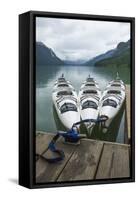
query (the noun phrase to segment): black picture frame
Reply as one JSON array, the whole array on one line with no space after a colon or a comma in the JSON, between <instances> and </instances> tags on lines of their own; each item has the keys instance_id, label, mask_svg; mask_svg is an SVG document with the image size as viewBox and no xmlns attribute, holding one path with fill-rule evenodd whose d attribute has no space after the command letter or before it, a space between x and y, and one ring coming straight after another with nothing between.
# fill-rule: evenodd
<instances>
[{"instance_id":1,"label":"black picture frame","mask_svg":"<svg viewBox=\"0 0 138 200\"><path fill-rule=\"evenodd\" d=\"M131 17L111 16L96 15L80 14L66 13L44 12L34 11L30 11L19 15L19 184L28 188L41 188L50 187L69 186L84 185L101 184L114 183L135 182L135 18ZM132 65L131 74L131 132L132 136L131 143L131 173L129 178L121 178L101 180L81 181L70 182L52 183L36 184L35 181L35 119L35 17L65 18L70 19L97 20L103 21L122 22L130 22L131 26L131 67Z\"/></svg>"}]
</instances>

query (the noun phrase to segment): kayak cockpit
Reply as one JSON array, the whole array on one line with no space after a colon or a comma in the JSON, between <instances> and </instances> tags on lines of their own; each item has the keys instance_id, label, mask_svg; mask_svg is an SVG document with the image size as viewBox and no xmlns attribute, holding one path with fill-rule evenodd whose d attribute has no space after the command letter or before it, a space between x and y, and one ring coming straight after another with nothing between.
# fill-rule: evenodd
<instances>
[{"instance_id":1,"label":"kayak cockpit","mask_svg":"<svg viewBox=\"0 0 138 200\"><path fill-rule=\"evenodd\" d=\"M83 94L97 94L97 90L85 90L84 89Z\"/></svg>"},{"instance_id":2,"label":"kayak cockpit","mask_svg":"<svg viewBox=\"0 0 138 200\"><path fill-rule=\"evenodd\" d=\"M73 95L72 91L59 91L57 94L57 96L64 96L62 95L66 96L69 95Z\"/></svg>"},{"instance_id":3,"label":"kayak cockpit","mask_svg":"<svg viewBox=\"0 0 138 200\"><path fill-rule=\"evenodd\" d=\"M71 111L77 112L77 108L75 104L71 103L64 103L60 108L60 110L62 114L66 112Z\"/></svg>"},{"instance_id":4,"label":"kayak cockpit","mask_svg":"<svg viewBox=\"0 0 138 200\"><path fill-rule=\"evenodd\" d=\"M69 85L65 83L61 83L60 85L59 83L57 87L69 87Z\"/></svg>"},{"instance_id":5,"label":"kayak cockpit","mask_svg":"<svg viewBox=\"0 0 138 200\"><path fill-rule=\"evenodd\" d=\"M89 108L96 109L97 110L98 109L98 105L93 101L92 100L89 100L85 101L82 105L82 110Z\"/></svg>"},{"instance_id":6,"label":"kayak cockpit","mask_svg":"<svg viewBox=\"0 0 138 200\"><path fill-rule=\"evenodd\" d=\"M106 106L110 106L116 108L117 106L117 102L115 100L111 99L107 99L103 102L102 107Z\"/></svg>"}]
</instances>

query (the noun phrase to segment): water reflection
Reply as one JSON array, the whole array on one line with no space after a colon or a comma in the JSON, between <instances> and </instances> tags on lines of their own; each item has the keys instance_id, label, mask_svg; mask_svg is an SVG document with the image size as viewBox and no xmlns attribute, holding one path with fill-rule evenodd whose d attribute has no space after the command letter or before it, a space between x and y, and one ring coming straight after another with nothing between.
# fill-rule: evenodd
<instances>
[{"instance_id":1,"label":"water reflection","mask_svg":"<svg viewBox=\"0 0 138 200\"><path fill-rule=\"evenodd\" d=\"M129 84L130 80L130 69L126 67L121 67L118 69L115 67L100 67L80 66L37 66L36 69L36 129L40 131L52 132L56 132L58 130L65 130L63 126L58 119L54 109L53 110L52 95L52 91L55 80L63 73L67 79L71 81L71 82L77 91L78 92L82 83L90 73L96 80L99 84L101 89L103 90L105 88L109 81L116 77L116 72L118 71L121 78L125 83ZM117 124L115 125L116 124L112 122L112 124L118 129L118 133L116 130L116 135L110 133L114 131L111 125L111 129L105 134L104 134L100 131L98 127L94 128L97 129L92 133L92 137L98 139L103 139L113 141L117 140L118 142L122 142L123 138L122 134L119 137L119 130L123 134L124 120L125 111L120 111L120 115L117 116L117 120L114 119ZM86 133L85 127L82 124L81 127L82 132Z\"/></svg>"},{"instance_id":2,"label":"water reflection","mask_svg":"<svg viewBox=\"0 0 138 200\"><path fill-rule=\"evenodd\" d=\"M36 69L36 87L39 88L46 87L48 83L48 85L50 85L55 82L56 78L57 79L63 72L66 78L67 77L76 87L78 82L80 87L82 82L86 79L86 77L90 74L96 79L102 88L105 87L105 86L108 82L116 77L116 73L119 72L119 74L122 80L127 84L131 83L130 82L130 69L127 67L122 67L118 68L114 66L112 67L101 67L83 66L37 66ZM77 89L79 89L78 86Z\"/></svg>"},{"instance_id":3,"label":"water reflection","mask_svg":"<svg viewBox=\"0 0 138 200\"><path fill-rule=\"evenodd\" d=\"M96 125L91 136L91 138L96 139L102 140L109 141L113 142L116 141L123 143L124 143L124 132L125 122L125 118L123 118L121 117L125 115L125 104L123 104L123 105L116 117L114 118L109 127L106 133L103 132L103 128L99 125ZM120 128L121 123L122 125Z\"/></svg>"}]
</instances>

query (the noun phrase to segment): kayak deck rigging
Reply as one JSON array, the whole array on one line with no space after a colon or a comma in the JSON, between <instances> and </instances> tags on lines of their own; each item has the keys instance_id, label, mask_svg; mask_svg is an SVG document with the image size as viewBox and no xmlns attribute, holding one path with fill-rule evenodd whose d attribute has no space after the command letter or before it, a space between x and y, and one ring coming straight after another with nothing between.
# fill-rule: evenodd
<instances>
[{"instance_id":1,"label":"kayak deck rigging","mask_svg":"<svg viewBox=\"0 0 138 200\"><path fill-rule=\"evenodd\" d=\"M88 119L82 120L73 124L72 127L72 128L65 132L61 131L59 131L56 133L54 133L54 135L52 139L48 145L48 149L52 152L56 153L58 156L50 158L47 158L45 155L45 158L44 158L40 155L36 155L39 157L41 157L46 160L47 162L54 163L58 162L64 159L65 157L64 151L60 149L56 148L56 141L60 138L58 137L63 137L65 142L70 142L68 143L76 144L80 139L85 138L87 137L84 135L80 135L79 132L78 125L82 124L83 123L91 122L98 123L103 122L107 120L107 118L103 116L104 117L101 117L95 120L96 119Z\"/></svg>"},{"instance_id":2,"label":"kayak deck rigging","mask_svg":"<svg viewBox=\"0 0 138 200\"><path fill-rule=\"evenodd\" d=\"M41 132L37 132L36 141L36 154L42 155L36 158L36 183L57 182L75 181L84 180L90 180L107 179L112 178L114 181L114 178L119 178L126 177L126 178L130 176L130 159L131 161L130 154L130 146L126 144L122 144L110 142L82 138L80 141L80 145L70 145L63 142L62 138L59 138L57 142L57 147L64 150L65 157L62 161L55 163L50 163L45 160L45 155L47 158L55 155L55 153L52 153L47 149L49 141L53 138L53 134L49 133Z\"/></svg>"}]
</instances>

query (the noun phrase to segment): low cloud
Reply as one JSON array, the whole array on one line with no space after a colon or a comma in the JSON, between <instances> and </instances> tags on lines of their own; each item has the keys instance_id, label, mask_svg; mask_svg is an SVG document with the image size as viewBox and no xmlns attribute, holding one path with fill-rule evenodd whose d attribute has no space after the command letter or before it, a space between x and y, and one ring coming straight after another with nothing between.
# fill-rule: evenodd
<instances>
[{"instance_id":1,"label":"low cloud","mask_svg":"<svg viewBox=\"0 0 138 200\"><path fill-rule=\"evenodd\" d=\"M99 54L104 53L109 50L116 47L119 42L126 41L130 38L130 23L113 22L99 21L83 20L61 19L51 18L37 17L36 22L36 40L42 42L49 47L53 49L56 54L62 59L75 60L79 59L86 60L96 56Z\"/></svg>"}]
</instances>

